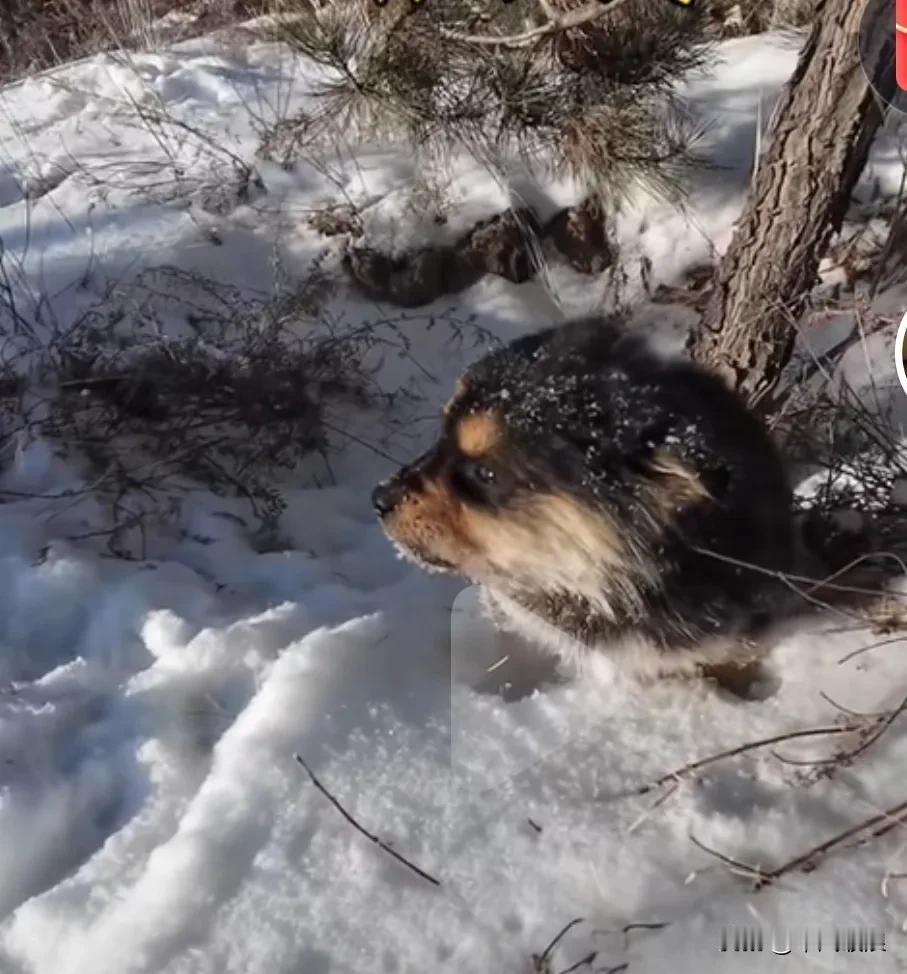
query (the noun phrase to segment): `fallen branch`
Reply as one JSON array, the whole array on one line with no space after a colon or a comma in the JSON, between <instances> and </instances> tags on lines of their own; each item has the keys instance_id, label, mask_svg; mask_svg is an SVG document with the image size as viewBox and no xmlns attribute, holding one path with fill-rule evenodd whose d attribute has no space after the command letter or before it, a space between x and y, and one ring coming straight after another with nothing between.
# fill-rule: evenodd
<instances>
[{"instance_id":1,"label":"fallen branch","mask_svg":"<svg viewBox=\"0 0 907 974\"><path fill-rule=\"evenodd\" d=\"M825 726L788 732L749 742L692 762L661 776L653 782L639 787L634 794L643 795L667 784L679 781L704 767L729 758L785 741L802 738L850 733L865 728L866 722Z\"/></svg>"},{"instance_id":2,"label":"fallen branch","mask_svg":"<svg viewBox=\"0 0 907 974\"><path fill-rule=\"evenodd\" d=\"M728 856L707 846L690 834L690 839L698 848L734 869L755 879L755 890L760 890L798 869L807 873L818 867L820 860L849 840L871 829L856 845L861 845L882 836L907 820L907 799L885 811L870 817L796 856L780 866L770 870L764 870Z\"/></svg>"},{"instance_id":3,"label":"fallen branch","mask_svg":"<svg viewBox=\"0 0 907 974\"><path fill-rule=\"evenodd\" d=\"M907 711L907 697L905 697L897 708L888 713L885 717L878 719L879 726L877 730L871 734L857 747L850 751L840 753L829 758L811 759L807 760L786 758L773 751L773 756L783 763L803 766L807 765L811 766L835 764L846 762L864 752L882 737L900 715Z\"/></svg>"},{"instance_id":4,"label":"fallen branch","mask_svg":"<svg viewBox=\"0 0 907 974\"><path fill-rule=\"evenodd\" d=\"M325 787L300 755L296 754L295 759L306 772L314 785L356 830L389 855L425 880L437 887L441 886L441 882L398 853L378 837L368 831L358 823L355 819Z\"/></svg>"},{"instance_id":5,"label":"fallen branch","mask_svg":"<svg viewBox=\"0 0 907 974\"><path fill-rule=\"evenodd\" d=\"M897 805L862 822L845 830L834 837L797 856L766 875L757 888L767 885L784 875L798 868L809 872L818 866L817 859L823 858L834 849L851 838L883 822L883 826L874 830L863 842L879 837L897 826L907 815L907 799Z\"/></svg>"}]
</instances>

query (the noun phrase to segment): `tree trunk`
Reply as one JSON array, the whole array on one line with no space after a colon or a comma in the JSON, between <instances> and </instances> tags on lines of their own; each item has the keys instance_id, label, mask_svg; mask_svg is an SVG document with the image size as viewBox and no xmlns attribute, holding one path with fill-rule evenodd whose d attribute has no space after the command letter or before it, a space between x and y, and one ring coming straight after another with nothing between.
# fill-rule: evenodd
<instances>
[{"instance_id":1,"label":"tree trunk","mask_svg":"<svg viewBox=\"0 0 907 974\"><path fill-rule=\"evenodd\" d=\"M819 0L815 19L793 75L780 96L768 131L768 143L729 247L717 266L707 307L688 344L693 358L716 371L753 406L773 389L792 354L798 318L817 279L818 264L834 235L840 230L854 188L866 162L872 140L883 120L883 112L860 61L860 25L869 0ZM891 27L872 33L878 40L876 89L894 97L894 70L885 64L884 44L891 42L893 59L893 5L873 4Z\"/></svg>"}]
</instances>

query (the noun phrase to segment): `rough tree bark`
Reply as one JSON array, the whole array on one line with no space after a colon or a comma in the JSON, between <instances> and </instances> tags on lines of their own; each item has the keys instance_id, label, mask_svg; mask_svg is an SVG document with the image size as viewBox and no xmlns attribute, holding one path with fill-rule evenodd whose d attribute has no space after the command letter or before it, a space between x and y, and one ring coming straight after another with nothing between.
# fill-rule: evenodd
<instances>
[{"instance_id":1,"label":"rough tree bark","mask_svg":"<svg viewBox=\"0 0 907 974\"><path fill-rule=\"evenodd\" d=\"M840 230L854 188L866 162L872 141L883 120L883 109L861 65L859 35L861 21L871 0L819 0L815 20L794 72L779 99L767 135L768 142L729 247L717 266L707 307L691 338L689 347L693 358L711 367L753 405L767 406L766 396L774 388L793 351L796 322L815 283L819 264L834 234ZM894 71L884 66L886 38L893 38L892 28L873 33L880 38L875 85L881 92L894 94ZM893 25L893 6L873 3L873 16L886 17Z\"/></svg>"}]
</instances>

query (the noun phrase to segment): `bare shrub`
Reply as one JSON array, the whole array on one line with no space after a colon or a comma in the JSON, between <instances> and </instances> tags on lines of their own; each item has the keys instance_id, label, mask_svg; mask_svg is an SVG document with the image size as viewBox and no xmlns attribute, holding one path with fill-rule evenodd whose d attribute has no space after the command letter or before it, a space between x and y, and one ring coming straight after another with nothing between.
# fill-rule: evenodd
<instances>
[{"instance_id":1,"label":"bare shrub","mask_svg":"<svg viewBox=\"0 0 907 974\"><path fill-rule=\"evenodd\" d=\"M315 481L331 478L331 454L352 441L387 457L383 443L358 439L348 420L358 412L379 409L389 439L413 435L391 410L403 401L420 402L422 392L417 380L386 393L375 377L386 357L411 357L408 316L349 322L323 310L334 284L317 260L303 280L288 283L279 272L275 297L252 297L232 287L168 266L147 269L126 286L116 288L64 330L28 320L17 330L0 288L0 446L5 450L39 438L79 470L87 486L79 495L101 502L110 523L77 537L107 537L110 552L121 557L145 557L145 527L155 519L172 517L182 498L200 490L246 500L261 527L273 526L285 505L283 487L303 462L314 458ZM451 345L488 343L490 336L475 324L444 314L427 319L419 328L446 327ZM18 495L0 492L0 500L14 499ZM413 359L427 381L433 378Z\"/></svg>"},{"instance_id":2,"label":"bare shrub","mask_svg":"<svg viewBox=\"0 0 907 974\"><path fill-rule=\"evenodd\" d=\"M74 328L32 357L27 386L8 377L3 412L22 419L31 436L40 436L87 465L97 491L144 491L151 494L186 491L195 483L248 498L261 517L272 517L281 507L279 495L269 482L277 468L290 469L306 454L327 449L322 420L329 399L368 404L367 376L361 371L363 340L346 342L328 334L297 337L276 305L246 299L232 288L197 279L173 268L156 268L139 275L123 299L106 301L83 316ZM169 338L159 328L162 311L172 312L182 304L187 335ZM161 295L181 294L166 305ZM36 395L43 405L34 409Z\"/></svg>"},{"instance_id":3,"label":"bare shrub","mask_svg":"<svg viewBox=\"0 0 907 974\"><path fill-rule=\"evenodd\" d=\"M907 443L901 435L895 414L902 392L879 387L868 370L869 389L854 389L837 369L846 352L859 349L871 334L893 329L894 322L882 316L872 316L854 300L854 324L849 334L820 357L801 350L788 368L783 387L783 404L770 419L789 459L808 480L809 490L797 500L803 512L807 541L829 566L837 569L854 560L882 559L887 576L903 573L907 550L907 535L903 527L907 495Z\"/></svg>"},{"instance_id":4,"label":"bare shrub","mask_svg":"<svg viewBox=\"0 0 907 974\"><path fill-rule=\"evenodd\" d=\"M188 4L177 0L5 0L0 6L0 84L34 71L42 70L82 56L121 47L150 47L159 42L197 33L262 12L265 0L192 0ZM169 30L161 20L169 12L180 16L180 27L175 31Z\"/></svg>"}]
</instances>

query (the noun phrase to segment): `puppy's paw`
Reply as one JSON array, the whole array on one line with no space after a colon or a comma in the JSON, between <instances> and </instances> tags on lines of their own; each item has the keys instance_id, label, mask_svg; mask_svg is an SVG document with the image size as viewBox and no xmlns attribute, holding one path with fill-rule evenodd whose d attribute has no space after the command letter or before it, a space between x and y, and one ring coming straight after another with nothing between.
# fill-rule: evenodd
<instances>
[{"instance_id":1,"label":"puppy's paw","mask_svg":"<svg viewBox=\"0 0 907 974\"><path fill-rule=\"evenodd\" d=\"M762 660L749 658L741 660L731 660L713 663L702 664L698 672L703 680L711 684L717 692L740 701L758 701L767 699L776 692L781 682Z\"/></svg>"}]
</instances>

